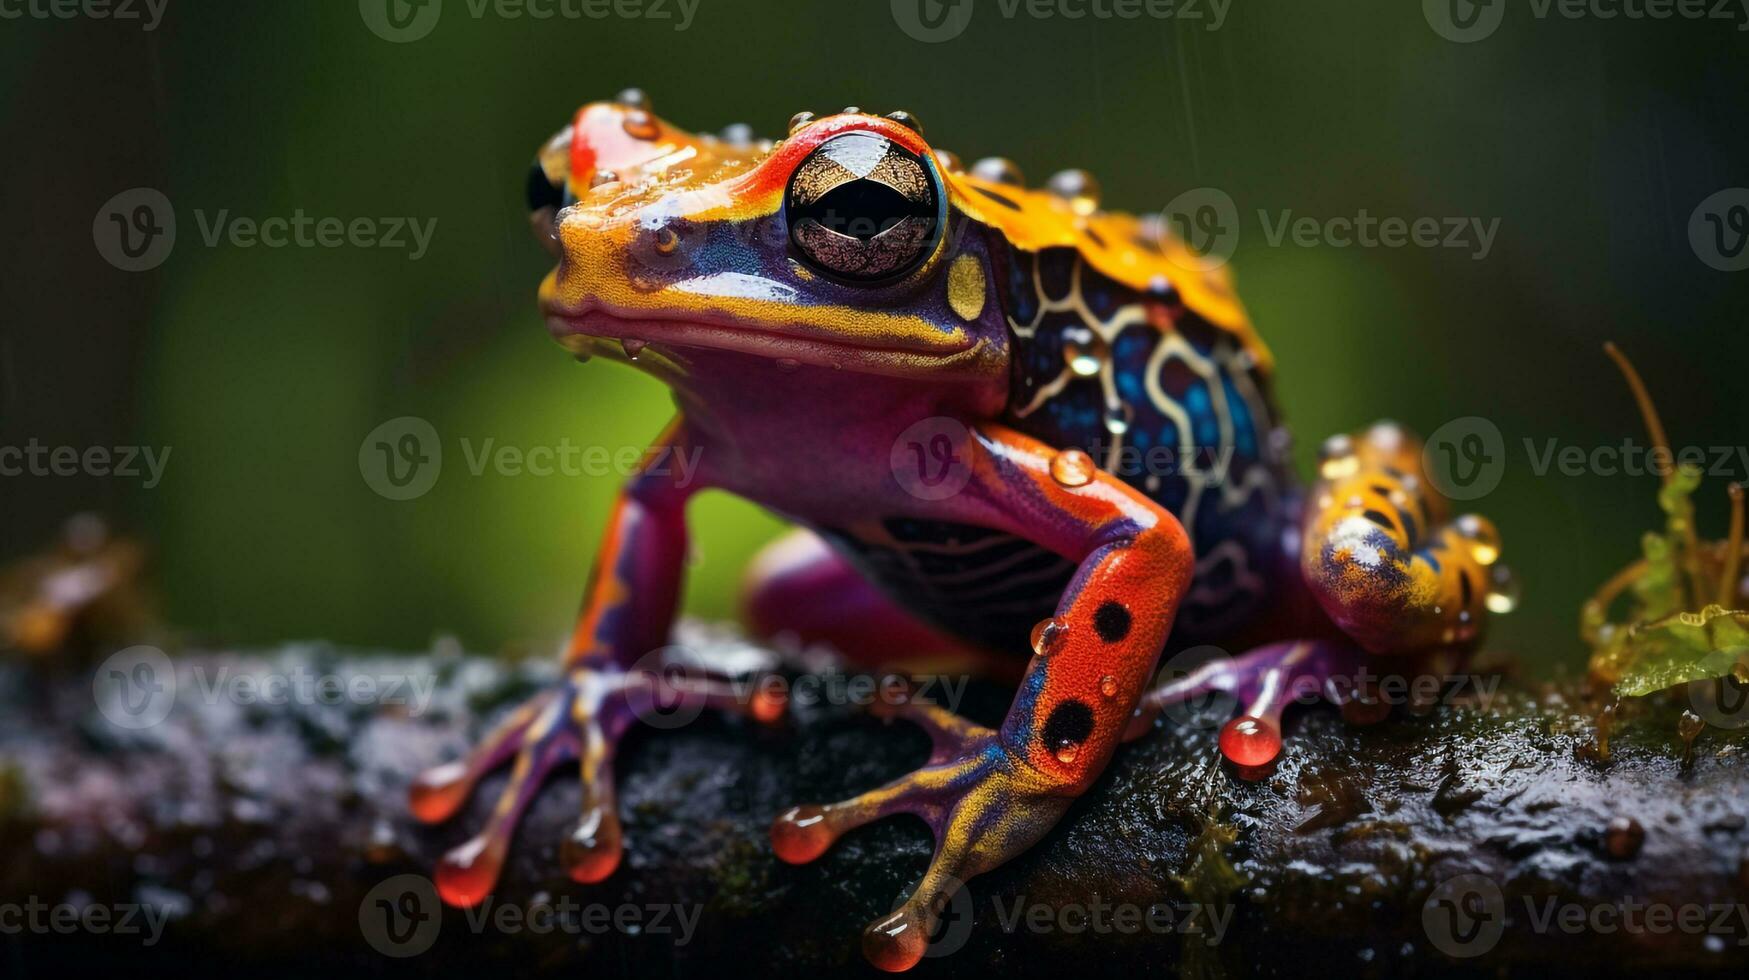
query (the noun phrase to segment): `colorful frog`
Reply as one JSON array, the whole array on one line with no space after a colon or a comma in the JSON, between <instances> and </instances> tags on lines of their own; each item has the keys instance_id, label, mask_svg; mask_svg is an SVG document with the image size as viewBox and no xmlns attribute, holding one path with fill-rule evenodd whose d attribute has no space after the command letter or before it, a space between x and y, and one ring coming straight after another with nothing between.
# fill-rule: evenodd
<instances>
[{"instance_id":1,"label":"colorful frog","mask_svg":"<svg viewBox=\"0 0 1749 980\"><path fill-rule=\"evenodd\" d=\"M584 108L538 155L528 186L534 229L558 260L539 290L549 332L574 354L628 361L671 385L679 411L648 458L698 450L699 473L684 485L661 466L632 478L614 510L568 650L564 680L512 714L467 758L423 773L411 791L413 812L427 822L452 816L482 775L514 757L511 781L481 834L444 857L435 878L446 902L476 904L492 889L518 819L553 766L580 759L585 811L561 851L573 880L596 883L616 870L622 848L610 766L617 741L653 698L718 707L770 722L785 710L781 697L740 697L718 678L674 680L634 666L668 641L686 561L685 502L699 488L718 487L764 505L801 525L755 561L745 606L753 630L830 644L851 657L999 657L1025 668L1007 717L991 730L924 703L896 709L930 734L934 751L922 769L842 803L798 806L777 817L770 838L782 861L811 862L848 830L896 812L919 814L936 832L936 856L907 901L864 931L864 953L882 969L905 970L922 957L939 900L1036 843L1099 775L1122 740L1143 733L1163 707L1218 690L1238 697L1244 711L1221 730L1221 750L1246 773L1278 754L1280 713L1296 692L1358 669L1368 655L1448 657L1474 646L1497 575L1498 538L1482 518L1451 519L1423 472L1420 443L1391 423L1327 442L1318 482L1296 489L1270 393L1271 361L1219 265L1202 260L1156 224L1100 210L1092 177L1070 170L1031 190L1011 162L987 158L969 169L927 142L908 113L797 114L781 141L755 140L743 125L712 137L674 129L634 90ZM1147 690L1168 638L1176 648L1203 642L1248 651Z\"/></svg>"}]
</instances>

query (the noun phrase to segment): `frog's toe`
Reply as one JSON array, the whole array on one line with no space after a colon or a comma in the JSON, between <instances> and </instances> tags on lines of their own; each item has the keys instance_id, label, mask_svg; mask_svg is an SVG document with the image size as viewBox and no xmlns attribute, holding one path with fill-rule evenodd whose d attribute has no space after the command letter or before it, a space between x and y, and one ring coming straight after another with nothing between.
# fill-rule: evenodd
<instances>
[{"instance_id":1,"label":"frog's toe","mask_svg":"<svg viewBox=\"0 0 1749 980\"><path fill-rule=\"evenodd\" d=\"M434 875L439 896L451 905L472 906L483 900L495 885L517 824L549 774L558 766L578 760L584 797L580 816L561 845L561 861L570 877L581 884L601 882L618 868L622 852L621 824L617 815L612 760L620 739L635 721L669 729L686 723L707 708L737 713L767 725L780 719L788 703L781 690L767 683L739 684L672 663L659 670L628 669L610 665L589 664L572 667L561 682L518 708L465 759L431 768L414 780L408 799L415 818L431 824L451 818L467 800L482 777L514 757L511 776L481 833L443 856Z\"/></svg>"},{"instance_id":2,"label":"frog's toe","mask_svg":"<svg viewBox=\"0 0 1749 980\"><path fill-rule=\"evenodd\" d=\"M411 800L416 817L433 822L449 816L469 796L477 779L513 751L516 755L510 778L482 832L443 855L433 875L438 894L448 904L467 907L480 903L495 885L511 840L525 810L553 768L579 755L579 740L575 729L566 723L573 692L566 688L542 695L512 716L511 722L493 733L468 761L455 768L443 765L422 775L414 784ZM517 724L524 711L533 711L526 723Z\"/></svg>"},{"instance_id":3,"label":"frog's toe","mask_svg":"<svg viewBox=\"0 0 1749 980\"><path fill-rule=\"evenodd\" d=\"M882 787L835 804L798 806L777 817L770 834L779 858L794 865L809 862L823 854L842 834L879 818L906 812L922 818L934 832L937 850L925 874L893 911L865 928L862 945L869 963L893 973L911 968L923 957L944 904L971 878L997 866L1027 849L1051 828L1073 799L1060 779L1037 771L1002 746L995 731L959 718L936 706L906 706L889 710L924 727L936 745L928 765Z\"/></svg>"},{"instance_id":4,"label":"frog's toe","mask_svg":"<svg viewBox=\"0 0 1749 980\"><path fill-rule=\"evenodd\" d=\"M1372 720L1364 711L1347 710L1359 702L1360 686L1349 681L1358 676L1365 655L1351 645L1329 641L1302 640L1265 645L1236 658L1220 658L1204 664L1184 676L1172 680L1144 696L1125 736L1132 739L1146 732L1157 716L1175 709L1201 710L1197 702L1216 694L1226 694L1245 706L1241 714L1224 723L1219 738L1220 751L1246 777L1256 777L1281 752L1281 716L1289 703L1328 700L1345 708L1345 715L1357 722Z\"/></svg>"}]
</instances>

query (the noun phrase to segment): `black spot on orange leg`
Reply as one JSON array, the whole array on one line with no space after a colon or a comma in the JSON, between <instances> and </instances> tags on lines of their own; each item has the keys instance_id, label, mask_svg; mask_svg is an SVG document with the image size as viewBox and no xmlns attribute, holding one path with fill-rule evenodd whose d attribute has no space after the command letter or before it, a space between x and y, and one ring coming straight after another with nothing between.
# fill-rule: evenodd
<instances>
[{"instance_id":1,"label":"black spot on orange leg","mask_svg":"<svg viewBox=\"0 0 1749 980\"><path fill-rule=\"evenodd\" d=\"M1002 726L993 731L932 711L911 714L930 731L936 747L927 766L908 776L840 804L799 807L782 815L773 826L773 845L784 861L811 861L850 829L892 813L907 812L925 819L936 835L937 851L921 881L890 915L869 925L862 945L869 961L884 970L907 970L923 956L941 906L971 878L1005 862L1037 842L1103 769L1151 671L1195 562L1186 535L1173 516L1089 465L1057 466L1059 454L1015 432L982 429L972 488L951 500L944 516L1020 534L1080 562L1080 569L1047 628L1035 631L1035 654Z\"/></svg>"}]
</instances>

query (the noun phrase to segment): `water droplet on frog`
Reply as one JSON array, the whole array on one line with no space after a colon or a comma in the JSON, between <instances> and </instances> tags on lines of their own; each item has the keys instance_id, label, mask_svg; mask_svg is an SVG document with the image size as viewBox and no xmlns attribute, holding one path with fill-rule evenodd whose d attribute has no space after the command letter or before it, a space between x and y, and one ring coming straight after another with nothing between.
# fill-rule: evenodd
<instances>
[{"instance_id":1,"label":"water droplet on frog","mask_svg":"<svg viewBox=\"0 0 1749 980\"><path fill-rule=\"evenodd\" d=\"M800 362L791 358L778 358L775 363L778 369L786 373L796 371L800 366Z\"/></svg>"},{"instance_id":2,"label":"water droplet on frog","mask_svg":"<svg viewBox=\"0 0 1749 980\"><path fill-rule=\"evenodd\" d=\"M804 110L793 115L790 119L788 124L787 131L790 135L794 135L798 131L810 123L816 118L814 113Z\"/></svg>"},{"instance_id":3,"label":"water droplet on frog","mask_svg":"<svg viewBox=\"0 0 1749 980\"><path fill-rule=\"evenodd\" d=\"M590 185L591 189L601 186L605 184L617 182L619 178L616 172L606 169L599 169L592 176L590 180Z\"/></svg>"},{"instance_id":4,"label":"water droplet on frog","mask_svg":"<svg viewBox=\"0 0 1749 980\"><path fill-rule=\"evenodd\" d=\"M862 109L858 106L845 106L841 111L841 114L852 115L857 115L862 114Z\"/></svg>"},{"instance_id":5,"label":"water droplet on frog","mask_svg":"<svg viewBox=\"0 0 1749 980\"><path fill-rule=\"evenodd\" d=\"M1072 764L1078 756L1079 744L1068 740L1063 740L1054 748L1054 755L1061 764Z\"/></svg>"},{"instance_id":6,"label":"water droplet on frog","mask_svg":"<svg viewBox=\"0 0 1749 980\"><path fill-rule=\"evenodd\" d=\"M723 128L720 134L720 138L732 147L743 148L752 144L756 138L751 126L745 123L733 123Z\"/></svg>"},{"instance_id":7,"label":"water droplet on frog","mask_svg":"<svg viewBox=\"0 0 1749 980\"><path fill-rule=\"evenodd\" d=\"M1107 432L1113 435L1122 435L1128 432L1133 416L1133 410L1128 404L1120 404L1115 406L1108 407L1104 416L1104 426Z\"/></svg>"},{"instance_id":8,"label":"water droplet on frog","mask_svg":"<svg viewBox=\"0 0 1749 980\"><path fill-rule=\"evenodd\" d=\"M1091 482L1097 469L1092 459L1084 451L1077 449L1070 449L1057 453L1050 462L1050 471L1053 478L1061 485L1067 488L1075 488L1084 486Z\"/></svg>"},{"instance_id":9,"label":"water droplet on frog","mask_svg":"<svg viewBox=\"0 0 1749 980\"><path fill-rule=\"evenodd\" d=\"M660 124L654 115L643 109L632 109L626 113L622 125L624 132L633 138L647 141L656 139L660 134Z\"/></svg>"},{"instance_id":10,"label":"water droplet on frog","mask_svg":"<svg viewBox=\"0 0 1749 980\"><path fill-rule=\"evenodd\" d=\"M951 173L961 173L964 169L960 158L950 150L937 148L932 151L939 167Z\"/></svg>"},{"instance_id":11,"label":"water droplet on frog","mask_svg":"<svg viewBox=\"0 0 1749 980\"><path fill-rule=\"evenodd\" d=\"M1030 641L1034 653L1043 656L1048 654L1061 640L1066 635L1067 623L1060 617L1051 617L1036 623L1031 632Z\"/></svg>"},{"instance_id":12,"label":"water droplet on frog","mask_svg":"<svg viewBox=\"0 0 1749 980\"><path fill-rule=\"evenodd\" d=\"M624 338L621 342L628 359L636 361L641 351L647 346L648 342L644 340L635 338Z\"/></svg>"},{"instance_id":13,"label":"water droplet on frog","mask_svg":"<svg viewBox=\"0 0 1749 980\"><path fill-rule=\"evenodd\" d=\"M1076 214L1086 216L1098 211L1100 192L1098 182L1089 172L1079 169L1067 169L1054 174L1047 183L1047 189L1054 195L1065 200Z\"/></svg>"},{"instance_id":14,"label":"water droplet on frog","mask_svg":"<svg viewBox=\"0 0 1749 980\"><path fill-rule=\"evenodd\" d=\"M614 102L623 108L649 111L652 107L650 99L646 92L640 88L634 87L627 87L619 92L615 97Z\"/></svg>"},{"instance_id":15,"label":"water droplet on frog","mask_svg":"<svg viewBox=\"0 0 1749 980\"><path fill-rule=\"evenodd\" d=\"M907 127L921 136L923 131L921 122L912 113L902 110L896 110L886 114L887 118Z\"/></svg>"},{"instance_id":16,"label":"water droplet on frog","mask_svg":"<svg viewBox=\"0 0 1749 980\"><path fill-rule=\"evenodd\" d=\"M1108 699L1115 698L1119 691L1119 686L1116 677L1108 674L1103 676L1100 681L1100 691L1103 697Z\"/></svg>"},{"instance_id":17,"label":"water droplet on frog","mask_svg":"<svg viewBox=\"0 0 1749 980\"><path fill-rule=\"evenodd\" d=\"M1100 372L1106 357L1106 348L1103 340L1089 328L1081 326L1066 328L1062 333L1063 355L1065 363L1076 376L1085 378L1097 376Z\"/></svg>"},{"instance_id":18,"label":"water droplet on frog","mask_svg":"<svg viewBox=\"0 0 1749 980\"><path fill-rule=\"evenodd\" d=\"M1024 179L1022 171L1014 162L1006 158L993 156L982 158L974 163L971 172L971 176L984 180L1012 186L1024 186Z\"/></svg>"},{"instance_id":19,"label":"water droplet on frog","mask_svg":"<svg viewBox=\"0 0 1749 980\"><path fill-rule=\"evenodd\" d=\"M1494 564L1500 556L1500 539L1494 525L1487 519L1475 514L1466 514L1458 518L1454 523L1454 530L1468 542L1472 558L1479 564L1486 566Z\"/></svg>"},{"instance_id":20,"label":"water droplet on frog","mask_svg":"<svg viewBox=\"0 0 1749 980\"><path fill-rule=\"evenodd\" d=\"M1506 614L1512 612L1517 606L1521 598L1521 586L1517 577L1508 567L1496 565L1492 570L1490 584L1485 600L1487 608L1492 612L1498 614Z\"/></svg>"},{"instance_id":21,"label":"water droplet on frog","mask_svg":"<svg viewBox=\"0 0 1749 980\"><path fill-rule=\"evenodd\" d=\"M1359 469L1359 462L1352 439L1346 435L1335 435L1325 440L1320 449L1320 476L1323 480L1332 481L1343 479L1354 474Z\"/></svg>"}]
</instances>

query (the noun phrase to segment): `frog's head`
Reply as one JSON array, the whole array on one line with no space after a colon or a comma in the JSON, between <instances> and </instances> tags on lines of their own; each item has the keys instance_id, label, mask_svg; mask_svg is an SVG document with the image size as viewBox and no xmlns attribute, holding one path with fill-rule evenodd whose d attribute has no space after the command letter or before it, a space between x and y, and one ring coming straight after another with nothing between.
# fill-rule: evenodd
<instances>
[{"instance_id":1,"label":"frog's head","mask_svg":"<svg viewBox=\"0 0 1749 980\"><path fill-rule=\"evenodd\" d=\"M770 363L788 371L825 369L936 382L963 381L998 399L1007 379L1007 330L994 287L988 230L966 217L944 177L945 167L908 115L873 116L853 110L817 119L800 114L782 141L755 140L740 126L716 136L684 133L655 116L636 92L586 106L539 154L528 185L535 229L559 260L541 287L541 306L553 335L573 352L630 359L673 384L691 376Z\"/></svg>"}]
</instances>

